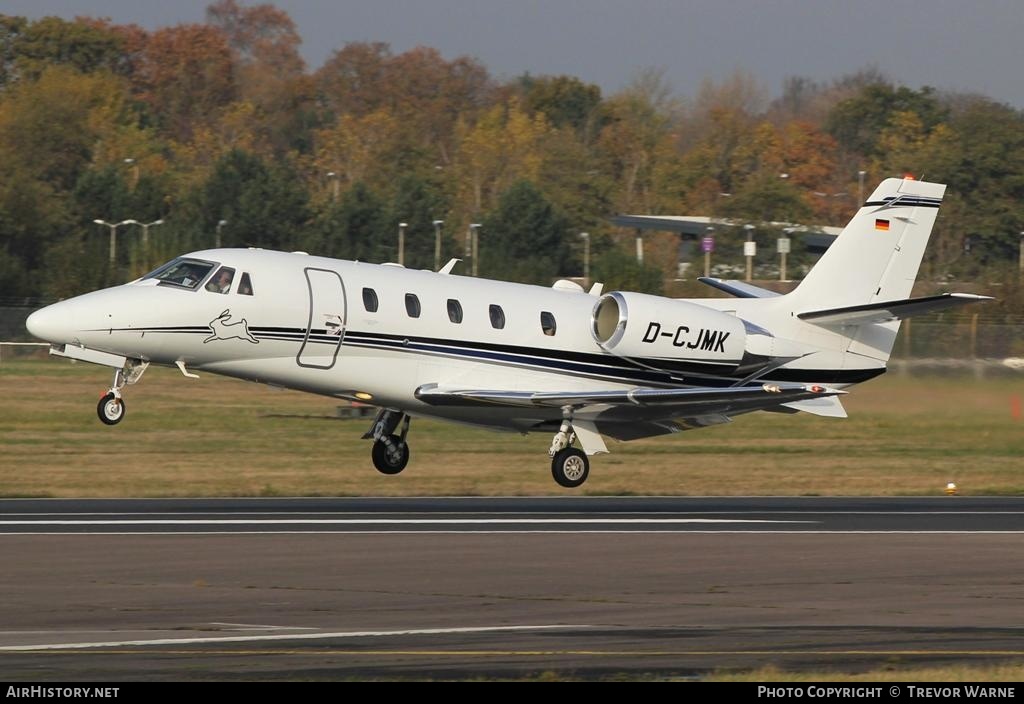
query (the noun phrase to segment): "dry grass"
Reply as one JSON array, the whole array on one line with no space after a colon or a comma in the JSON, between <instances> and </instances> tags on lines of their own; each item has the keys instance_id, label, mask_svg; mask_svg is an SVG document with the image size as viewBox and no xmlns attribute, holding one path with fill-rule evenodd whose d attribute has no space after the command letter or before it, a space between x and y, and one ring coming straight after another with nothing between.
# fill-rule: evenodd
<instances>
[{"instance_id":1,"label":"dry grass","mask_svg":"<svg viewBox=\"0 0 1024 704\"><path fill-rule=\"evenodd\" d=\"M369 460L370 443L359 439L370 420L335 420L335 400L204 375L200 380L187 380L173 370L151 369L142 383L127 390L128 418L116 428L101 425L95 415L95 403L109 382L106 369L58 360L5 361L0 368L0 388L9 402L0 411L0 495L12 496L507 495L576 493L591 494L724 495L937 495L953 479L965 494L1024 494L1024 421L1011 415L1013 398L1024 396L1022 377L989 380L885 377L855 389L844 400L852 418L841 420L759 413L742 417L730 425L630 443L609 443L612 454L593 457L591 477L581 492L562 491L551 480L546 452L550 436L495 433L423 420L413 421L411 466L396 478L377 474Z\"/></svg>"},{"instance_id":2,"label":"dry grass","mask_svg":"<svg viewBox=\"0 0 1024 704\"><path fill-rule=\"evenodd\" d=\"M858 673L827 670L823 671L792 672L781 670L772 666L744 672L719 672L707 677L704 681L723 682L794 682L822 683L841 682L874 682L965 683L982 684L992 682L1020 682L1024 676L1024 665L1016 663L977 665L954 665L931 667L919 667L895 666Z\"/></svg>"}]
</instances>

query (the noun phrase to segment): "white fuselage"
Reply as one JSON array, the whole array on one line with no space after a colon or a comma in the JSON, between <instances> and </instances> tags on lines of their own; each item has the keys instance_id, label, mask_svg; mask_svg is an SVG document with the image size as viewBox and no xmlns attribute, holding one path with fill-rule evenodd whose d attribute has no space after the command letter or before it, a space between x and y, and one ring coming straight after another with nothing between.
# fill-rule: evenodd
<instances>
[{"instance_id":1,"label":"white fuselage","mask_svg":"<svg viewBox=\"0 0 1024 704\"><path fill-rule=\"evenodd\" d=\"M82 347L162 365L174 365L341 398L366 400L375 405L481 425L524 431L558 419L559 411L546 408L448 406L422 403L414 393L423 386L514 391L584 392L645 386L732 385L746 374L733 362L714 362L712 344L702 353L699 342L722 343L713 324L682 327L665 322L665 348L706 358L677 362L652 353L649 359L611 354L595 340L592 318L597 297L577 289L549 288L265 250L218 249L192 253L186 257L229 267L249 276L253 295L241 294L238 276L228 292L182 288L146 278L56 304L32 316L33 333L51 342ZM763 327L782 320L784 326L808 329L819 338L816 353L785 370L792 380L844 384L880 373L880 364L868 358L861 375L843 376L841 360L848 339L782 316L774 299L704 299L681 303L709 316L735 316ZM581 412L580 419L607 411L599 407ZM768 337L767 354L775 340Z\"/></svg>"}]
</instances>

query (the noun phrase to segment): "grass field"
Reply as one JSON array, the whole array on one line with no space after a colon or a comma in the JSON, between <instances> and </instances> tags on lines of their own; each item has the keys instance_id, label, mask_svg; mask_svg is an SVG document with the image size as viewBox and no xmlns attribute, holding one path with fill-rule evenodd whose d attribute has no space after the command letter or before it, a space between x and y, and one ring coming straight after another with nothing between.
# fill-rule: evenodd
<instances>
[{"instance_id":1,"label":"grass field","mask_svg":"<svg viewBox=\"0 0 1024 704\"><path fill-rule=\"evenodd\" d=\"M606 495L939 495L950 480L968 495L1024 493L1024 419L1019 418L1024 375L994 379L886 376L853 389L844 401L851 418L842 420L760 413L740 417L732 424L648 440L608 444L612 454L593 457L590 478L580 491L563 490L552 482L546 450L551 440L548 433L525 437L415 419L410 433L412 460L401 476L378 475L369 459L370 442L359 439L371 420L338 420L335 400L205 375L199 380L183 378L176 370L150 369L141 383L127 390L127 417L118 427L103 426L95 416L95 403L110 381L105 368L53 359L4 361L0 368L0 387L7 402L0 411L0 495L50 497L352 495Z\"/></svg>"}]
</instances>

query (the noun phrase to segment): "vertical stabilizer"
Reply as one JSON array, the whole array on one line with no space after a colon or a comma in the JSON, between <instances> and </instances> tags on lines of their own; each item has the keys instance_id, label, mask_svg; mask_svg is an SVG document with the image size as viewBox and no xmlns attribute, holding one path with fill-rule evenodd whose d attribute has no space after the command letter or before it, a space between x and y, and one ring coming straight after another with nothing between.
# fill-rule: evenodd
<instances>
[{"instance_id":1,"label":"vertical stabilizer","mask_svg":"<svg viewBox=\"0 0 1024 704\"><path fill-rule=\"evenodd\" d=\"M907 179L887 179L881 183L802 282L789 296L797 307L821 309L836 308L909 298L945 189L945 185Z\"/></svg>"}]
</instances>

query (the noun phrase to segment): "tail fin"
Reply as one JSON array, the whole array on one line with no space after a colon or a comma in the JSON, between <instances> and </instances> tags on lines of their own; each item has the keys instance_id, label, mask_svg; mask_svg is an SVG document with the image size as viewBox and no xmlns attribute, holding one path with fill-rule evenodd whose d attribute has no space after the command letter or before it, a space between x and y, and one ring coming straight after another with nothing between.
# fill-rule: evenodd
<instances>
[{"instance_id":1,"label":"tail fin","mask_svg":"<svg viewBox=\"0 0 1024 704\"><path fill-rule=\"evenodd\" d=\"M840 348L843 369L867 369L884 368L893 348L905 307L886 306L885 303L904 302L909 298L945 189L945 185L905 179L887 179L882 182L796 289L786 296L791 314L807 322L832 328Z\"/></svg>"},{"instance_id":2,"label":"tail fin","mask_svg":"<svg viewBox=\"0 0 1024 704\"><path fill-rule=\"evenodd\" d=\"M879 186L796 289L789 296L797 312L801 310L843 308L880 302L901 300L909 297L945 190L945 185L905 179L886 179Z\"/></svg>"}]
</instances>

